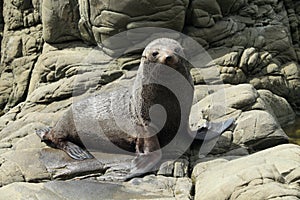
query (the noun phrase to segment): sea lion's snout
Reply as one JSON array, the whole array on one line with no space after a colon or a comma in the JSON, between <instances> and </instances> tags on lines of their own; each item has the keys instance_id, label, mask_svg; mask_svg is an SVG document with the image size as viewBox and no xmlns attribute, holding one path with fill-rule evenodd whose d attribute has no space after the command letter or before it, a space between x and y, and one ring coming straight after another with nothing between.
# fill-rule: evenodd
<instances>
[{"instance_id":1,"label":"sea lion's snout","mask_svg":"<svg viewBox=\"0 0 300 200\"><path fill-rule=\"evenodd\" d=\"M164 64L170 66L174 65L178 63L178 59L177 58L174 54L169 53L165 53L159 57L158 60L159 63Z\"/></svg>"},{"instance_id":2,"label":"sea lion's snout","mask_svg":"<svg viewBox=\"0 0 300 200\"><path fill-rule=\"evenodd\" d=\"M172 67L177 64L179 60L178 57L174 52L170 51L165 51L159 50L161 51L155 50L154 50L150 52L148 58L150 61L155 62L162 64L167 65L171 67Z\"/></svg>"},{"instance_id":3,"label":"sea lion's snout","mask_svg":"<svg viewBox=\"0 0 300 200\"><path fill-rule=\"evenodd\" d=\"M165 58L165 62L166 64L171 63L175 60L174 59L172 55L166 55Z\"/></svg>"}]
</instances>

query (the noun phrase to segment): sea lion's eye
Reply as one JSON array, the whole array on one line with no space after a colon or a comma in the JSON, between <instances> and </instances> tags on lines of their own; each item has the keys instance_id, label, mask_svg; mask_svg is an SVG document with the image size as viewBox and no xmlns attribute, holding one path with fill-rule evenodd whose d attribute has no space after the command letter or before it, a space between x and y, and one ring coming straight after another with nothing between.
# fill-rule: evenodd
<instances>
[{"instance_id":1,"label":"sea lion's eye","mask_svg":"<svg viewBox=\"0 0 300 200\"><path fill-rule=\"evenodd\" d=\"M155 57L160 53L157 51L153 51L152 54L153 57Z\"/></svg>"},{"instance_id":2,"label":"sea lion's eye","mask_svg":"<svg viewBox=\"0 0 300 200\"><path fill-rule=\"evenodd\" d=\"M176 53L180 53L181 49L182 48L175 48L174 51Z\"/></svg>"}]
</instances>

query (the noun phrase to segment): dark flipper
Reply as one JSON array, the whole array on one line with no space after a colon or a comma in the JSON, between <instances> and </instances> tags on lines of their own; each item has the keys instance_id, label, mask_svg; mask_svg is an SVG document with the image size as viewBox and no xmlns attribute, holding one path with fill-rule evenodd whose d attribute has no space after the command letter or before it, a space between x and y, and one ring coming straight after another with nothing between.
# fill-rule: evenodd
<instances>
[{"instance_id":1,"label":"dark flipper","mask_svg":"<svg viewBox=\"0 0 300 200\"><path fill-rule=\"evenodd\" d=\"M90 154L87 150L83 149L77 145L71 142L67 141L63 143L62 150L66 152L71 158L78 160L90 159L94 158L94 156Z\"/></svg>"},{"instance_id":2,"label":"dark flipper","mask_svg":"<svg viewBox=\"0 0 300 200\"><path fill-rule=\"evenodd\" d=\"M229 119L222 122L207 122L198 129L197 132L195 139L206 141L211 140L221 135L225 130L231 126L234 121L233 117Z\"/></svg>"},{"instance_id":3,"label":"dark flipper","mask_svg":"<svg viewBox=\"0 0 300 200\"><path fill-rule=\"evenodd\" d=\"M46 127L42 129L38 129L34 132L41 138L41 140L43 143L46 139L47 141L46 136L50 131L51 131L52 127Z\"/></svg>"},{"instance_id":4,"label":"dark flipper","mask_svg":"<svg viewBox=\"0 0 300 200\"><path fill-rule=\"evenodd\" d=\"M49 135L52 128L50 127L44 127L46 128L36 130L36 134L40 137L42 142L45 142L48 146L60 149L64 151L72 158L77 160L81 160L94 158L87 150L83 149L77 145L73 143L68 141L56 140L52 141L54 140L49 139Z\"/></svg>"},{"instance_id":5,"label":"dark flipper","mask_svg":"<svg viewBox=\"0 0 300 200\"><path fill-rule=\"evenodd\" d=\"M235 120L231 118L222 122L208 122L204 125L198 130L196 135L196 139L200 140L204 141L203 142L199 150L199 158L203 158L204 157L209 153L211 152L218 140L218 138L227 128L231 126L234 121Z\"/></svg>"},{"instance_id":6,"label":"dark flipper","mask_svg":"<svg viewBox=\"0 0 300 200\"><path fill-rule=\"evenodd\" d=\"M161 150L158 150L153 152L147 153L138 154L132 162L132 168L129 174L129 175L126 176L125 180L131 179L131 178L139 176L144 174L148 172L154 167L155 167L157 163L161 160L162 154Z\"/></svg>"}]
</instances>

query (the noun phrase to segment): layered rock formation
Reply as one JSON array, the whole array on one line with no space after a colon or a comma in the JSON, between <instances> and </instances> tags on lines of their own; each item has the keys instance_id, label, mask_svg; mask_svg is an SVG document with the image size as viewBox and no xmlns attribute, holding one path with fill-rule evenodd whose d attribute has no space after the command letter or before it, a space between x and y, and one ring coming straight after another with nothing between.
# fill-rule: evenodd
<instances>
[{"instance_id":1,"label":"layered rock formation","mask_svg":"<svg viewBox=\"0 0 300 200\"><path fill-rule=\"evenodd\" d=\"M300 147L295 145L279 145L287 142L287 137L281 127L293 121L300 107L299 24L300 3L295 0L175 0L153 1L143 0L107 1L82 0L54 1L8 1L0 1L1 62L0 71L0 183L0 199L6 199L7 195L14 195L15 199L29 198L42 199L56 198L67 199L86 197L93 199L101 194L104 199L144 198L153 199L161 198L172 199L258 199L286 197L286 199L300 199L299 176L299 157ZM205 118L220 120L231 117L235 119L235 124L220 137L210 155L204 158L198 159L199 144L193 144L191 150L177 162L170 161L162 164L157 176L152 175L131 180L130 182L110 184L106 182L123 170L114 167L119 161L129 159L122 157L110 160L99 152L98 160L76 161L70 159L63 152L46 147L34 133L35 129L54 124L78 96L91 94L95 92L103 92L113 84L131 85L135 75L135 69L139 64L141 50L114 59L114 53L129 46L139 46L138 41L150 41L141 34L127 34L129 40L115 42L112 49L108 39L119 32L152 26L171 29L185 34L200 43L213 59L204 69L218 68L220 72L219 76L224 84L210 85L206 84L209 78L192 69L195 85L195 97L191 117L191 125L199 123ZM224 100L220 103L212 101L220 98ZM119 191L119 196L111 194L115 190ZM174 34L168 36L177 38L178 34Z\"/></svg>"}]
</instances>

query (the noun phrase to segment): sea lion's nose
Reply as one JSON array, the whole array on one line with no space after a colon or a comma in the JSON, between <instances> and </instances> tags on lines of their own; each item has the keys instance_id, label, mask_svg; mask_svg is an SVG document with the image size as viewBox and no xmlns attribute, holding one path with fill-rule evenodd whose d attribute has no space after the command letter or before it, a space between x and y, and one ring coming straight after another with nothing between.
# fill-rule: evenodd
<instances>
[{"instance_id":1,"label":"sea lion's nose","mask_svg":"<svg viewBox=\"0 0 300 200\"><path fill-rule=\"evenodd\" d=\"M171 55L167 55L165 58L165 62L167 63L171 62L173 57Z\"/></svg>"},{"instance_id":2,"label":"sea lion's nose","mask_svg":"<svg viewBox=\"0 0 300 200\"><path fill-rule=\"evenodd\" d=\"M172 55L166 55L164 58L164 64L170 65L168 64L174 64L174 59Z\"/></svg>"}]
</instances>

